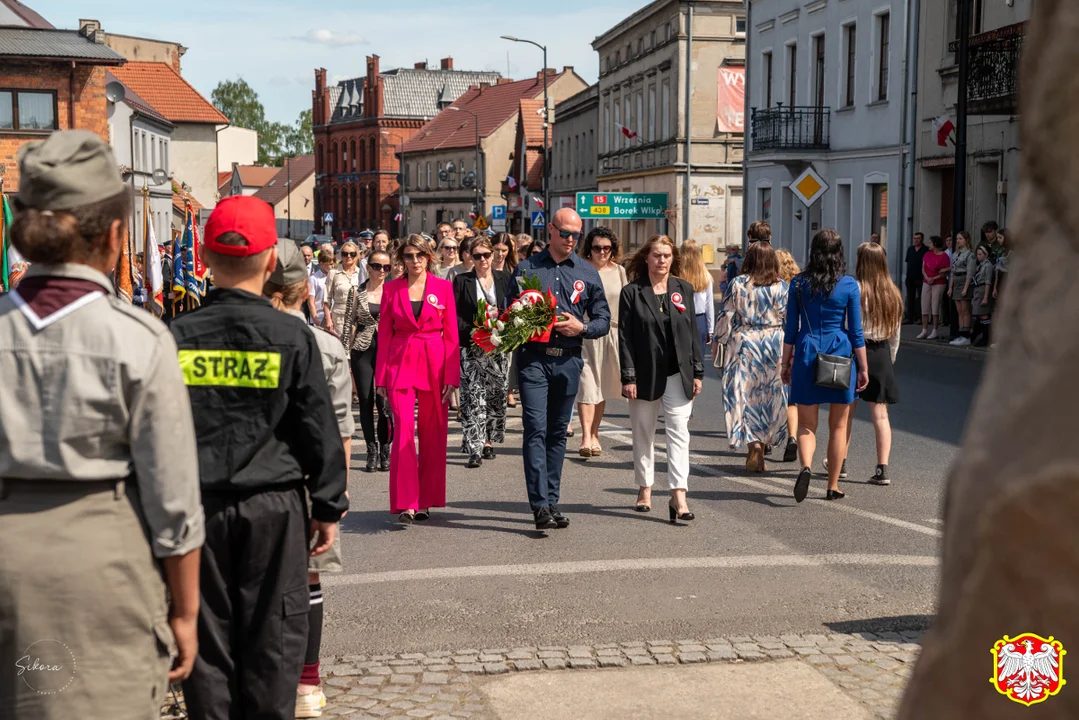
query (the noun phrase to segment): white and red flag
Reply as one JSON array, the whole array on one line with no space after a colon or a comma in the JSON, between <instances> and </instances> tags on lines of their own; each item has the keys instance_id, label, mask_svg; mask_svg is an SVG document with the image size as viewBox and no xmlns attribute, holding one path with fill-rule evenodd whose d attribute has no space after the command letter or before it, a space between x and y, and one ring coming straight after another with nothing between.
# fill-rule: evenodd
<instances>
[{"instance_id":1,"label":"white and red flag","mask_svg":"<svg viewBox=\"0 0 1079 720\"><path fill-rule=\"evenodd\" d=\"M624 136L628 139L635 139L639 137L638 132L626 126L616 123L616 129Z\"/></svg>"},{"instance_id":2,"label":"white and red flag","mask_svg":"<svg viewBox=\"0 0 1079 720\"><path fill-rule=\"evenodd\" d=\"M945 114L937 118L933 122L933 131L936 137L937 144L942 147L947 147L949 138L955 130L955 126L949 115Z\"/></svg>"}]
</instances>

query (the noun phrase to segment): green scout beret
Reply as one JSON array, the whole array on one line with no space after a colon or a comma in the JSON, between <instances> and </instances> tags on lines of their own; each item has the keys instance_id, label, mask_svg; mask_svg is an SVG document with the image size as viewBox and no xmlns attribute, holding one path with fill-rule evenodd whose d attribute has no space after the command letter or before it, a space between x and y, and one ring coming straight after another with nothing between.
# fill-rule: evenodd
<instances>
[{"instance_id":1,"label":"green scout beret","mask_svg":"<svg viewBox=\"0 0 1079 720\"><path fill-rule=\"evenodd\" d=\"M56 131L43 141L36 141L25 144L19 149L20 181L18 199L23 206L39 210L67 210L96 203L118 195L126 190L113 154L106 144L94 133L83 130Z\"/></svg>"},{"instance_id":2,"label":"green scout beret","mask_svg":"<svg viewBox=\"0 0 1079 720\"><path fill-rule=\"evenodd\" d=\"M296 242L286 238L278 238L277 248L278 252L278 260L277 265L270 277L269 281L283 287L294 285L308 278L306 262Z\"/></svg>"}]
</instances>

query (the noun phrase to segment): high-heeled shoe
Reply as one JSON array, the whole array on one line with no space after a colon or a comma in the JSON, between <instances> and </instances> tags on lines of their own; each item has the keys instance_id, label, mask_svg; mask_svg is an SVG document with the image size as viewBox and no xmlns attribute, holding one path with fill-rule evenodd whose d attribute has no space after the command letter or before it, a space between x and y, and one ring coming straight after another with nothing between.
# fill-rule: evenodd
<instances>
[{"instance_id":1,"label":"high-heeled shoe","mask_svg":"<svg viewBox=\"0 0 1079 720\"><path fill-rule=\"evenodd\" d=\"M827 490L826 495L826 500L837 500L845 498L845 493L841 491L835 490Z\"/></svg>"},{"instance_id":2,"label":"high-heeled shoe","mask_svg":"<svg viewBox=\"0 0 1079 720\"><path fill-rule=\"evenodd\" d=\"M641 494L639 491L638 496L634 509L637 512L650 512L651 508L650 497L647 501L641 498Z\"/></svg>"},{"instance_id":3,"label":"high-heeled shoe","mask_svg":"<svg viewBox=\"0 0 1079 720\"><path fill-rule=\"evenodd\" d=\"M676 520L691 521L695 519L695 515L691 512L688 511L684 513L679 514L677 510L673 504L669 503L669 516L671 524L677 524Z\"/></svg>"},{"instance_id":4,"label":"high-heeled shoe","mask_svg":"<svg viewBox=\"0 0 1079 720\"><path fill-rule=\"evenodd\" d=\"M809 487L812 474L809 467L804 467L800 472L794 487L794 497L797 503L803 502L808 494Z\"/></svg>"}]
</instances>

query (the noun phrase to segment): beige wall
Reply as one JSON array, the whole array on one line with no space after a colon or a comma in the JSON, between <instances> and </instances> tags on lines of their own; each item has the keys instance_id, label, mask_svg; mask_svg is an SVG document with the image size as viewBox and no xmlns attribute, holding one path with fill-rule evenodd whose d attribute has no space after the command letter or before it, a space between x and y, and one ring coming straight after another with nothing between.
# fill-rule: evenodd
<instances>
[{"instance_id":1,"label":"beige wall","mask_svg":"<svg viewBox=\"0 0 1079 720\"><path fill-rule=\"evenodd\" d=\"M218 167L226 170L232 167L233 162L242 165L252 165L256 163L258 158L258 133L253 130L230 126L226 126L217 133L217 159Z\"/></svg>"},{"instance_id":2,"label":"beige wall","mask_svg":"<svg viewBox=\"0 0 1079 720\"><path fill-rule=\"evenodd\" d=\"M662 225L676 242L683 242L681 201L685 172L687 126L685 108L687 16L677 0L658 0L630 16L592 43L600 59L599 100L599 189L641 192L667 192L674 219L668 224L649 220L625 225L630 246ZM693 89L691 108L693 184L692 197L708 198L709 206L690 206L691 235L703 243L720 246L740 239L743 134L719 133L717 119L717 83L720 66L745 62L745 36L736 33L736 19L745 15L741 0L711 0L694 3L692 67ZM639 139L629 140L620 137L614 127L617 121L641 134ZM655 88L654 123L650 122L651 90ZM664 86L670 87L669 101L664 114ZM631 98L628 120L625 112L626 98Z\"/></svg>"},{"instance_id":3,"label":"beige wall","mask_svg":"<svg viewBox=\"0 0 1079 720\"><path fill-rule=\"evenodd\" d=\"M178 123L172 137L170 152L171 167L177 180L187 183L192 189L191 194L205 207L209 209L216 205L215 195L217 191L217 150L215 126L211 124Z\"/></svg>"},{"instance_id":4,"label":"beige wall","mask_svg":"<svg viewBox=\"0 0 1079 720\"><path fill-rule=\"evenodd\" d=\"M552 194L570 194L596 188L597 153L599 145L598 129L598 86L592 86L585 92L577 95L557 106L552 131L552 164L550 176Z\"/></svg>"},{"instance_id":5,"label":"beige wall","mask_svg":"<svg viewBox=\"0 0 1079 720\"><path fill-rule=\"evenodd\" d=\"M303 181L294 185L290 192L291 202L291 216L293 220L314 220L314 207L315 175L312 173ZM289 215L289 196L285 197L274 206L275 218L288 219ZM305 198L307 202L305 207Z\"/></svg>"},{"instance_id":6,"label":"beige wall","mask_svg":"<svg viewBox=\"0 0 1079 720\"><path fill-rule=\"evenodd\" d=\"M934 119L947 112L954 122L957 98L958 74L953 53L948 51L948 45L955 35L955 0L941 0L933 3L922 2L920 21L921 34L918 59L917 158L915 181L914 229L930 235L951 231L944 226L941 200L948 171L953 169L948 160L954 157L954 147L950 144L946 147L939 146L932 127ZM966 207L966 226L977 242L980 225L989 220L996 220L1002 227L1013 220L1013 209L1019 190L1019 156L1021 149L1017 116L999 115L972 115L968 117ZM983 3L982 32L1026 21L1030 16L1031 0L1016 0L1011 8L1002 3ZM933 165L948 165L944 172ZM998 195L998 189L1007 191Z\"/></svg>"}]
</instances>

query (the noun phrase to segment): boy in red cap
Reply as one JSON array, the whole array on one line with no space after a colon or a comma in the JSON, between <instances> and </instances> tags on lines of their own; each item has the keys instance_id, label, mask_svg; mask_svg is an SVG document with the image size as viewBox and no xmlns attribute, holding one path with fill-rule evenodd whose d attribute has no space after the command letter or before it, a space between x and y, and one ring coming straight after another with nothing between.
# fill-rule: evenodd
<instances>
[{"instance_id":1,"label":"boy in red cap","mask_svg":"<svg viewBox=\"0 0 1079 720\"><path fill-rule=\"evenodd\" d=\"M280 313L261 295L264 284L277 265L276 225L271 206L252 197L239 196L222 199L207 222L201 255L214 274L214 287L198 309L180 315L170 323L193 408L207 537L203 552L198 660L183 690L191 720L229 720L233 717L292 720L308 630L309 596L307 574L309 539L318 535L310 554L319 555L332 546L337 522L347 508L345 458L317 345L303 321ZM307 513L303 492L305 485L311 498L311 518Z\"/></svg>"}]
</instances>

